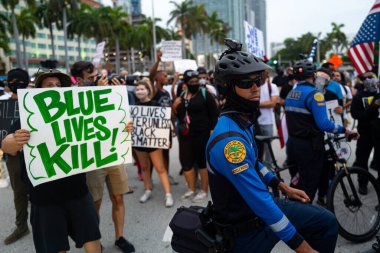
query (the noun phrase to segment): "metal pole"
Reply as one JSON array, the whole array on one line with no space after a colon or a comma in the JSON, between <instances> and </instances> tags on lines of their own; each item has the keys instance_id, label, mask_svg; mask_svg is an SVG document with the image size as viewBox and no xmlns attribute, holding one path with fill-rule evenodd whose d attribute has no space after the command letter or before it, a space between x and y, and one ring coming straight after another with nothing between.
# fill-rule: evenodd
<instances>
[{"instance_id":1,"label":"metal pole","mask_svg":"<svg viewBox=\"0 0 380 253\"><path fill-rule=\"evenodd\" d=\"M153 58L155 63L157 61L156 52L156 33L155 22L154 5L154 1L152 0L152 10L153 32Z\"/></svg>"},{"instance_id":2,"label":"metal pole","mask_svg":"<svg viewBox=\"0 0 380 253\"><path fill-rule=\"evenodd\" d=\"M320 42L318 39L317 46L317 66L320 67Z\"/></svg>"},{"instance_id":3,"label":"metal pole","mask_svg":"<svg viewBox=\"0 0 380 253\"><path fill-rule=\"evenodd\" d=\"M63 15L64 33L64 39L65 57L65 63L66 73L69 73L69 67L68 56L67 39L68 39L67 32L67 20L66 7L66 3L65 1L65 5L63 9Z\"/></svg>"},{"instance_id":4,"label":"metal pole","mask_svg":"<svg viewBox=\"0 0 380 253\"><path fill-rule=\"evenodd\" d=\"M378 77L380 77L380 41L379 43L379 51L378 64Z\"/></svg>"}]
</instances>

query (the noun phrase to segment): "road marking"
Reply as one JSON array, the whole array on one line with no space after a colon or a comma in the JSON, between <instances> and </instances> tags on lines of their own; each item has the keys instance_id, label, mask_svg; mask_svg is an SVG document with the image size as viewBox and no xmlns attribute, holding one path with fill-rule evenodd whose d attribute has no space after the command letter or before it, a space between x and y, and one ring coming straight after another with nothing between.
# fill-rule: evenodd
<instances>
[{"instance_id":1,"label":"road marking","mask_svg":"<svg viewBox=\"0 0 380 253\"><path fill-rule=\"evenodd\" d=\"M171 242L171 240L173 233L169 226L167 226L167 227L162 240L164 242Z\"/></svg>"}]
</instances>

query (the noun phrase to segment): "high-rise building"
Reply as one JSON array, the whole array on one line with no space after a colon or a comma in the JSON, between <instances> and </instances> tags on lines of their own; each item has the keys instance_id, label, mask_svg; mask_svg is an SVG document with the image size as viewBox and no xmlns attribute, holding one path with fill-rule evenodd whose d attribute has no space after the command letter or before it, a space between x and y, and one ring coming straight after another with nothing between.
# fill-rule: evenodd
<instances>
[{"instance_id":1,"label":"high-rise building","mask_svg":"<svg viewBox=\"0 0 380 253\"><path fill-rule=\"evenodd\" d=\"M133 17L140 16L142 13L141 4L141 0L131 0L132 6L132 15Z\"/></svg>"},{"instance_id":2,"label":"high-rise building","mask_svg":"<svg viewBox=\"0 0 380 253\"><path fill-rule=\"evenodd\" d=\"M204 4L206 10L209 15L216 10L218 17L228 24L231 29L227 36L240 41L244 44L245 40L244 21L246 21L264 32L264 39L266 42L266 4L265 0L194 0L194 4ZM204 38L199 34L196 39L196 43L193 43L194 47L194 52L201 54L220 53L224 47L217 45L211 45L210 40L207 36Z\"/></svg>"},{"instance_id":3,"label":"high-rise building","mask_svg":"<svg viewBox=\"0 0 380 253\"><path fill-rule=\"evenodd\" d=\"M252 13L248 13L247 17L248 15L247 21L257 28L263 32L264 36L264 44L266 48L267 39L266 26L266 0L247 0L247 10L251 10L254 12L252 18ZM255 21L252 23L253 19Z\"/></svg>"},{"instance_id":4,"label":"high-rise building","mask_svg":"<svg viewBox=\"0 0 380 253\"><path fill-rule=\"evenodd\" d=\"M37 72L40 67L40 62L49 59L53 59L52 52L51 37L49 29L45 28L39 29L38 27L35 38L30 38L25 41L26 56L27 60L29 74L33 74ZM91 61L96 53L96 43L94 39L80 39L80 49L79 47L78 38L76 37L72 39L68 39L67 45L68 51L68 60L70 65L79 59ZM58 30L54 24L53 26L53 32L55 48L55 58L58 62L57 68L62 71L66 72L65 67L65 58L64 35L63 30ZM12 35L10 35L10 54L5 54L0 49L0 63L4 61L6 71L16 67L16 44ZM99 7L101 6L99 2L94 0L83 0L81 1L94 7ZM16 13L26 7L24 0L20 2L16 7ZM0 3L0 13L10 17L10 11L5 9ZM23 57L23 45L21 33L19 38L21 54Z\"/></svg>"}]
</instances>

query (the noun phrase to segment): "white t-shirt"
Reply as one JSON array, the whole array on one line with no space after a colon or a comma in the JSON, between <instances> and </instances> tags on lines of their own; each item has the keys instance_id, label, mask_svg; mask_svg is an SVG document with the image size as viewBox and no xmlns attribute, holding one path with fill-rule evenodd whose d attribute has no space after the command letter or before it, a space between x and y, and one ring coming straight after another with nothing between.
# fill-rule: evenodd
<instances>
[{"instance_id":1,"label":"white t-shirt","mask_svg":"<svg viewBox=\"0 0 380 253\"><path fill-rule=\"evenodd\" d=\"M258 119L259 126L260 125L272 125L274 122L273 108L260 108L261 115ZM261 86L260 89L260 103L263 102L270 100L269 90L267 81L266 83ZM279 96L279 92L277 86L271 83L270 82L271 88L271 96Z\"/></svg>"}]
</instances>

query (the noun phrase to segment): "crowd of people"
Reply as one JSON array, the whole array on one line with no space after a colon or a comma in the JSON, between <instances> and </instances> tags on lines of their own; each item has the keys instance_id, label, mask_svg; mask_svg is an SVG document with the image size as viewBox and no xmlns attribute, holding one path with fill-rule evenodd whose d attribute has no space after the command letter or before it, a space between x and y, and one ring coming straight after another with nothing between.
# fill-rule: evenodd
<instances>
[{"instance_id":1,"label":"crowd of people","mask_svg":"<svg viewBox=\"0 0 380 253\"><path fill-rule=\"evenodd\" d=\"M259 217L274 234L253 233L237 237L234 252L249 252L253 248L261 248L266 253L280 238L298 252L311 252L312 248L325 252L334 252L338 227L332 214L325 210L296 202L292 212L285 202L273 202L263 183L275 185L295 200L312 203L317 194L317 205L325 207L329 176L326 170L323 140L325 132L350 135L354 134L349 128L356 119L360 137L357 143L355 165L368 170L369 157L373 149L375 153L371 167L376 170L380 169L380 126L379 109L380 103L379 80L372 71L359 76L354 80L349 73L336 71L331 63L325 63L317 70L315 64L305 60L297 61L295 65L284 69L277 67L277 74L272 80L270 67L250 54L238 51L223 54L216 66L215 73L202 67L182 73L175 73L169 81L167 71L160 69L161 53L157 52L157 61L151 69L148 76L137 78L133 85L127 85L126 70L116 76L108 75L106 70L99 70L90 62L80 61L73 64L69 75L52 69L39 72L32 83L27 72L21 69L12 69L7 74L7 79L0 88L0 100L17 99L17 89L124 85L128 91L129 105L170 107L172 111L171 119L170 144L177 137L181 170L187 185L187 191L183 193L181 199L189 199L195 203L206 200L210 189L218 219L228 223L239 223L250 219L253 215ZM13 191L16 214L16 228L3 242L8 245L28 234L28 201L32 202L30 220L36 252L59 252L69 250L68 235L74 240L76 247L84 247L86 252L101 252L99 221L99 215L105 184L112 204L112 215L115 231L115 245L124 252L135 252L135 246L124 237L125 206L123 196L134 191L128 185L128 177L123 164L68 177L33 187L27 176L22 148L29 140L32 133L22 128L18 119L2 142L1 149L4 154ZM174 205L172 185L178 184L170 174L169 163L170 149L143 147L133 147L133 156L144 189L139 200L142 205L150 200L153 193L151 177L156 170L164 192L163 205L169 208ZM291 187L277 180L259 161L270 163L271 159L268 148L255 139L255 135L273 136L279 127L281 115L285 111L290 139L286 144L287 163L294 165L290 171ZM338 106L333 110L342 117L342 126L333 122L327 117L325 101L337 100ZM314 237L321 235L311 231L309 227L317 227L324 231L330 230L323 237L329 244L321 245ZM314 217L314 221L295 217L294 209ZM359 178L359 193L364 195L368 192L367 183ZM133 123L129 122L126 129L133 134ZM238 68L233 68L230 64L243 64ZM4 168L0 168L0 177Z\"/></svg>"}]
</instances>

